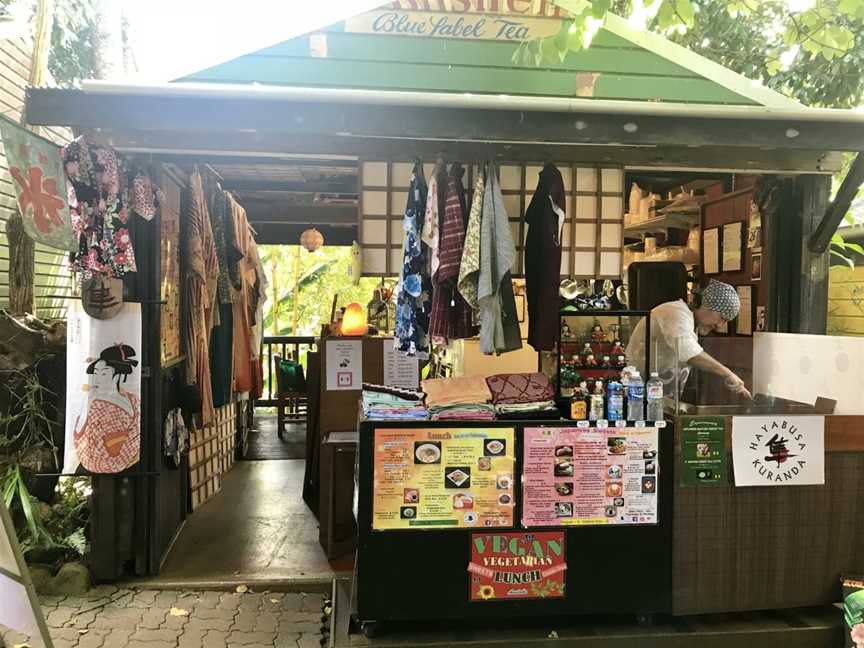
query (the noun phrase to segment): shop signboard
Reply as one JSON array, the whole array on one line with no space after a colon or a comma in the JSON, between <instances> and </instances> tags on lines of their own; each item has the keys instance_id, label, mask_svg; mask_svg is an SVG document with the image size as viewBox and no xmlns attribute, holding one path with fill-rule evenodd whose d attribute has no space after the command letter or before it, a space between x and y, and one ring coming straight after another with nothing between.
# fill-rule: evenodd
<instances>
[{"instance_id":1,"label":"shop signboard","mask_svg":"<svg viewBox=\"0 0 864 648\"><path fill-rule=\"evenodd\" d=\"M416 428L410 429L382 428L376 430L374 442L373 530L513 527L514 501L515 432L513 428Z\"/></svg>"},{"instance_id":2,"label":"shop signboard","mask_svg":"<svg viewBox=\"0 0 864 648\"><path fill-rule=\"evenodd\" d=\"M471 559L468 567L471 601L482 601L553 598L563 598L565 594L565 573L567 569L565 535L564 531L522 532L498 532L491 531L471 533Z\"/></svg>"},{"instance_id":3,"label":"shop signboard","mask_svg":"<svg viewBox=\"0 0 864 648\"><path fill-rule=\"evenodd\" d=\"M547 0L402 0L398 0L375 10L347 19L344 24L345 32L353 33L425 38L444 38L466 40L488 40L518 43L538 38L554 36L561 30L563 11Z\"/></svg>"},{"instance_id":4,"label":"shop signboard","mask_svg":"<svg viewBox=\"0 0 864 648\"><path fill-rule=\"evenodd\" d=\"M658 427L568 427L528 428L524 429L523 496L522 523L524 527L585 525L638 524L657 524L657 495L659 470Z\"/></svg>"},{"instance_id":5,"label":"shop signboard","mask_svg":"<svg viewBox=\"0 0 864 648\"><path fill-rule=\"evenodd\" d=\"M732 418L732 445L735 486L787 486L824 484L824 416L743 416Z\"/></svg>"},{"instance_id":6,"label":"shop signboard","mask_svg":"<svg viewBox=\"0 0 864 648\"><path fill-rule=\"evenodd\" d=\"M681 486L723 485L727 482L725 417L680 417L681 441Z\"/></svg>"}]
</instances>

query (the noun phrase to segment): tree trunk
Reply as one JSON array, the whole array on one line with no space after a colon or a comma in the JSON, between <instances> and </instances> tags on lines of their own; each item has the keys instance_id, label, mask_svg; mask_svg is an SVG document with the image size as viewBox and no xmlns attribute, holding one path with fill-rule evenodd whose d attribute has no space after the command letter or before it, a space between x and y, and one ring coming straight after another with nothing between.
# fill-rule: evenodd
<instances>
[{"instance_id":1,"label":"tree trunk","mask_svg":"<svg viewBox=\"0 0 864 648\"><path fill-rule=\"evenodd\" d=\"M34 285L35 245L24 229L22 216L16 211L8 220L6 224L6 231L9 249L9 292L10 312L15 315L21 315L34 312Z\"/></svg>"}]
</instances>

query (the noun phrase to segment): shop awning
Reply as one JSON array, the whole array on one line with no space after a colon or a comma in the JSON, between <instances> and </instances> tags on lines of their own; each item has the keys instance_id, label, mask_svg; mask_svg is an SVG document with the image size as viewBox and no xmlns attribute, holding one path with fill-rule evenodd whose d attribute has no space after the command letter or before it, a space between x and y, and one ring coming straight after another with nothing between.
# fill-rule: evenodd
<instances>
[{"instance_id":1,"label":"shop awning","mask_svg":"<svg viewBox=\"0 0 864 648\"><path fill-rule=\"evenodd\" d=\"M146 85L87 82L81 90L31 89L27 95L27 121L34 125L66 125L78 129L101 129L119 150L172 154L225 154L268 157L297 153L360 156L429 156L444 151L457 155L511 159L599 160L636 166L677 166L738 169L770 169L815 172L834 170L839 162L832 152L864 150L864 112L819 109L705 105L536 97L181 83Z\"/></svg>"}]
</instances>

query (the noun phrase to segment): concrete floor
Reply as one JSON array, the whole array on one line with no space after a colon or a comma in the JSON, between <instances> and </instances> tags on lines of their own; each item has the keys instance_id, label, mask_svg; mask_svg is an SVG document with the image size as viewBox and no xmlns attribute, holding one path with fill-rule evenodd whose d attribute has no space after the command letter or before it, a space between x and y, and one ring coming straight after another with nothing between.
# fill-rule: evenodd
<instances>
[{"instance_id":1,"label":"concrete floor","mask_svg":"<svg viewBox=\"0 0 864 648\"><path fill-rule=\"evenodd\" d=\"M346 557L331 566L318 542L318 522L301 497L305 461L301 460L272 460L268 461L240 461L226 476L221 491L190 516L171 550L158 578L148 582L148 586L157 587L162 583L193 582L197 583L266 582L270 586L294 584L298 586L310 583L328 584L336 572L344 573L352 569L353 557Z\"/></svg>"}]
</instances>

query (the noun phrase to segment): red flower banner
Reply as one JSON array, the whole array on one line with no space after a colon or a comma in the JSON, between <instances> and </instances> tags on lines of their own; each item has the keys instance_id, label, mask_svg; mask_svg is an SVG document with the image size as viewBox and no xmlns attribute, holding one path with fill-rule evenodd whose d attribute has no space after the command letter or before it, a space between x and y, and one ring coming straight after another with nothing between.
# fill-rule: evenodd
<instances>
[{"instance_id":1,"label":"red flower banner","mask_svg":"<svg viewBox=\"0 0 864 648\"><path fill-rule=\"evenodd\" d=\"M22 216L26 233L34 240L56 248L71 251L77 250L78 240L73 230L67 196L67 187L61 152L59 147L10 122L0 119L0 130L20 212Z\"/></svg>"}]
</instances>

